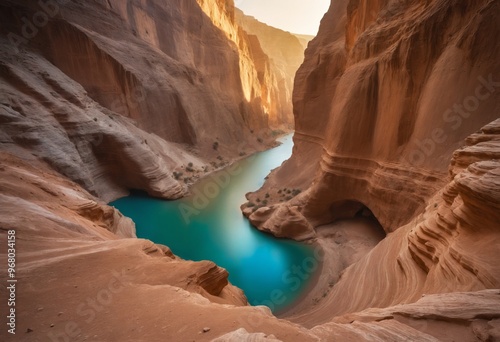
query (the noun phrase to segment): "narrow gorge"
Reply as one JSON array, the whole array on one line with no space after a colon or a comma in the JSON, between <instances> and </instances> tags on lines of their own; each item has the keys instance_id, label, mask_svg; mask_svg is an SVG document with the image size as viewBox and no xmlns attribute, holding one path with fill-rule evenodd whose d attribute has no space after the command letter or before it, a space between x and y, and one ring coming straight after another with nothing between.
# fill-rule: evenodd
<instances>
[{"instance_id":1,"label":"narrow gorge","mask_svg":"<svg viewBox=\"0 0 500 342\"><path fill-rule=\"evenodd\" d=\"M2 341L500 341L500 208L500 0L331 0L315 37L272 27L245 13L251 2L227 0L0 0L0 232ZM273 16L292 15L292 1ZM300 20L309 20L305 8Z\"/></svg>"}]
</instances>

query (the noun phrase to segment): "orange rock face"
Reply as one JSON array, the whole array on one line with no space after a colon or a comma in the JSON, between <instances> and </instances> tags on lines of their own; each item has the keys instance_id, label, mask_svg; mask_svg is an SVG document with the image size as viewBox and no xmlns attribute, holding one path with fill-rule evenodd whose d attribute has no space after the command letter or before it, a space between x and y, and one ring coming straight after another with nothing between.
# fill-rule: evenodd
<instances>
[{"instance_id":1,"label":"orange rock face","mask_svg":"<svg viewBox=\"0 0 500 342\"><path fill-rule=\"evenodd\" d=\"M16 268L16 338L20 336L18 340L85 340L142 339L193 340L207 324L212 332L207 338L212 338L232 331L236 323L250 331L261 329L272 329L284 339L296 335L296 340L313 341L312 337L288 322L281 322L262 309L248 307L244 293L227 282L228 272L209 261L195 262L182 260L172 254L169 248L136 238L134 223L84 190L77 184L66 179L45 164L34 160L23 160L8 153L0 152L0 242L7 247L7 231L15 230ZM0 290L0 298L8 298L8 290L4 285ZM7 248L1 248L0 257L7 261ZM3 340L12 336L3 328L0 333ZM7 316L9 308L3 304L1 314ZM138 326L147 327L142 333ZM189 323L189 329L181 328Z\"/></svg>"},{"instance_id":2,"label":"orange rock face","mask_svg":"<svg viewBox=\"0 0 500 342\"><path fill-rule=\"evenodd\" d=\"M263 81L263 90L267 92L263 98L266 99L279 99L279 101L271 101L263 100L270 109L270 119L274 126L280 125L285 127L293 127L293 118L292 97L294 80L295 74L304 59L304 51L305 47L299 38L294 35L267 25L260 22L254 18L246 15L241 11L236 8L235 15L235 21L248 35L249 40L254 47L252 50L261 50L259 54L253 53L253 59L256 60L257 73Z\"/></svg>"},{"instance_id":3,"label":"orange rock face","mask_svg":"<svg viewBox=\"0 0 500 342\"><path fill-rule=\"evenodd\" d=\"M500 295L498 290L428 295L412 304L397 305L333 317L333 313L343 311L337 307L351 301L351 307L364 307L358 303L371 299L381 301L379 294L382 289L372 277L376 274L390 275L387 269L370 270L386 260L397 264L391 253L384 259L382 244L371 252L383 254L371 256L374 263L360 273L348 269L342 278L339 289L335 287L329 296L308 317L314 318L328 303L328 311L309 329L272 316L269 311L261 307L249 307L242 292L227 283L227 272L210 262L191 262L177 259L168 248L135 238L134 225L131 221L43 163L22 160L8 153L0 153L0 243L7 244L7 230L16 230L17 325L16 334L20 340L141 340L156 340L245 341L306 341L354 340L359 341L390 340L397 341L407 338L420 341L448 341L450 336L470 340L480 337L485 341L498 339ZM491 269L479 264L493 249L478 242L475 255L462 259L465 269L476 269L482 281ZM363 286L365 296L351 295L329 299L343 286L355 289L363 283L350 282L352 272L365 277L374 288ZM408 279L419 278L424 269L411 266L412 260L408 252L399 258L406 258ZM401 228L384 243L391 244L397 251L400 241L396 236L407 229ZM474 277L462 270L462 277L454 280L466 282ZM1 299L9 296L5 286L0 291ZM476 278L468 288L480 288L479 282ZM0 335L4 339L12 336L3 328ZM443 259L444 263L459 266L453 259ZM415 289L409 286L398 288L403 292ZM1 258L6 259L6 248L0 252ZM5 304L1 311L2 315L8 315ZM386 297L384 307L392 301ZM441 210L447 210L443 203Z\"/></svg>"},{"instance_id":4,"label":"orange rock face","mask_svg":"<svg viewBox=\"0 0 500 342\"><path fill-rule=\"evenodd\" d=\"M332 317L373 307L383 307L414 302L426 294L462 291L473 291L500 288L500 270L496 258L500 245L500 165L498 161L500 154L500 119L498 119L467 139L467 145L454 154L450 171L449 183L428 201L428 205L423 214L417 216L409 223L390 234L366 256L346 270L325 301L306 314L300 314L291 319L308 324L316 324L329 321Z\"/></svg>"},{"instance_id":5,"label":"orange rock face","mask_svg":"<svg viewBox=\"0 0 500 342\"><path fill-rule=\"evenodd\" d=\"M374 1L334 1L323 21L318 35L309 45L304 63L297 73L294 94L296 126L294 155L272 177L268 185L302 189L302 193L284 206L299 207L300 214L314 227L350 216L367 206L388 233L394 231L423 211L429 199L449 181L446 176L450 157L468 135L497 118L500 104L500 48L493 38L500 33L497 25L499 10L499 2L481 1L464 4L445 1L414 1L402 2ZM280 225L267 212L269 226ZM252 220L266 226L256 212Z\"/></svg>"},{"instance_id":6,"label":"orange rock face","mask_svg":"<svg viewBox=\"0 0 500 342\"><path fill-rule=\"evenodd\" d=\"M239 52L239 74L244 95L249 107L250 112L245 115L246 122L253 122L260 117L250 113L255 112L259 113L263 111L265 115L259 119L264 119L264 123L272 127L287 129L293 128L293 115L291 94L293 87L293 77L303 59L304 47L296 37L286 32L268 26L250 17L245 16L242 12L234 7L233 1L197 0L203 10L212 21L215 26L221 29L228 39L234 43ZM270 42L282 42L278 47Z\"/></svg>"},{"instance_id":7,"label":"orange rock face","mask_svg":"<svg viewBox=\"0 0 500 342\"><path fill-rule=\"evenodd\" d=\"M462 298L453 294L443 295L444 305L450 310L452 305L479 308L483 299L471 294L475 291L500 288L500 271L495 256L500 249L500 175L499 171L500 47L495 38L499 35L500 3L496 1L479 1L468 3L437 1L334 1L322 23L319 34L309 45L304 63L297 73L294 97L296 124L295 145L292 158L271 174L269 180L258 193L249 195L250 200L264 192L273 194L278 188L301 188L302 193L283 203L273 202L270 206L244 212L257 227L264 231L301 240L315 235L315 228L340 219L361 216L377 218L388 235L372 251L344 271L338 281L319 303L286 318L311 327L322 324L312 330L320 334L326 327L344 329L330 322L349 322L354 336L367 327L356 326L356 320L373 322L381 319L373 308L398 307L386 310L387 327L398 330L396 321L411 325L439 339L447 339L439 332L441 317L420 327L413 319L427 317L412 310L412 315L400 307L412 307L414 302L440 307L436 299L419 299L429 294L466 293ZM495 339L497 322L489 315L492 325L477 327L476 337ZM347 314L367 310L365 318ZM488 297L485 304L496 305L496 299ZM466 335L475 329L469 320ZM460 327L453 327L457 337ZM293 212L287 220L285 212ZM344 315L346 319L333 318Z\"/></svg>"},{"instance_id":8,"label":"orange rock face","mask_svg":"<svg viewBox=\"0 0 500 342\"><path fill-rule=\"evenodd\" d=\"M248 34L235 22L233 2L155 1L148 3L118 0L81 2L69 1L58 3L49 0L36 3L31 1L5 2L1 4L1 94L3 131L12 143L48 162L56 169L106 201L123 195L127 189L142 189L154 196L173 199L186 194L185 184L171 177L174 171L191 162L201 170L222 153L227 163L242 153L247 154L270 146L273 130L293 128L291 104L291 79L303 55L303 48L297 39L288 42L293 46L281 53L289 55L293 62L280 69L272 67L271 59L261 47L258 36ZM276 37L286 33L275 29ZM35 20L44 17L44 23Z\"/></svg>"}]
</instances>

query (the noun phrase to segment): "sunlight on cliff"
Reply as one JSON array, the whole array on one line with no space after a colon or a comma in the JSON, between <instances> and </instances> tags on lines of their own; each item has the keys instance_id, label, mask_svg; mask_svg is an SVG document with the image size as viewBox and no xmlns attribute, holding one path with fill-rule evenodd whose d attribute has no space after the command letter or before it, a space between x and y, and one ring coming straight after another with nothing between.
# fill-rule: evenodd
<instances>
[{"instance_id":1,"label":"sunlight on cliff","mask_svg":"<svg viewBox=\"0 0 500 342\"><path fill-rule=\"evenodd\" d=\"M276 0L272 1L260 0L236 0L234 4L246 14L255 17L256 19L269 25L292 33L308 35L316 35L318 31L320 21L328 9L330 2L329 0L304 1L300 0Z\"/></svg>"}]
</instances>

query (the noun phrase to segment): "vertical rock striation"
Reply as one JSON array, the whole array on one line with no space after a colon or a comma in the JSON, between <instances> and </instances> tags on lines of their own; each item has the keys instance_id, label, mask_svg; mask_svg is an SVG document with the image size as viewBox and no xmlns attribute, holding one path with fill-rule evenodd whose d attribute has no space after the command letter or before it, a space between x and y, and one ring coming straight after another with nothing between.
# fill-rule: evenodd
<instances>
[{"instance_id":1,"label":"vertical rock striation","mask_svg":"<svg viewBox=\"0 0 500 342\"><path fill-rule=\"evenodd\" d=\"M315 330L320 334L334 317L373 308L383 308L417 302L423 295L456 292L470 292L500 287L500 269L495 261L500 245L500 175L499 170L500 48L495 39L500 33L500 2L487 0L471 2L441 0L425 1L334 1L322 22L318 36L308 45L305 61L297 73L294 100L296 123L295 145L292 158L271 174L267 183L258 193L249 195L250 200L264 192L272 194L283 189L301 188L302 192L283 203L271 202L269 206L243 211L259 229L284 237L291 237L300 240L315 237L315 227L341 219L359 216L374 216L389 235L369 253L342 273L340 279L318 303L289 317L293 321L310 326L326 323ZM422 329L441 339L435 324ZM462 323L473 330L472 315ZM481 300L469 302L470 307L481 307ZM383 320L395 319L397 309ZM354 326L355 315L344 318ZM486 318L494 322L495 315ZM400 313L407 318L413 314Z\"/></svg>"},{"instance_id":2,"label":"vertical rock striation","mask_svg":"<svg viewBox=\"0 0 500 342\"><path fill-rule=\"evenodd\" d=\"M498 24L499 5L497 1L476 1L472 3L445 0L425 1L340 1L334 1L322 22L318 36L309 44L304 62L297 73L294 94L294 106L296 126L294 154L291 159L275 172L264 189L268 191L277 186L303 189L302 194L285 204L273 207L279 218L282 206L297 207L300 215L313 227L346 217L351 217L364 207L368 207L387 232L392 232L423 211L427 202L446 182L446 171L450 157L468 135L498 117L500 106L500 48L494 39L500 32ZM267 230L283 231L278 226L287 224L267 210L264 217L257 212L250 219ZM302 232L309 234L312 228L304 224Z\"/></svg>"},{"instance_id":3,"label":"vertical rock striation","mask_svg":"<svg viewBox=\"0 0 500 342\"><path fill-rule=\"evenodd\" d=\"M108 200L121 196L130 188L145 190L153 196L174 199L186 194L185 185L172 177L174 171L191 162L201 170L221 154L230 161L240 154L260 150L271 144L272 130L281 129L289 130L293 125L289 92L290 88L282 87L283 80L292 78L271 70L270 57L261 49L258 36L247 34L234 20L233 2L159 1L64 1L5 1L1 2L0 49L1 57L2 121L8 123L2 131L11 144L2 144L2 149L22 148L26 154L34 154L99 197ZM44 135L32 133L43 117ZM297 42L299 49L291 50L298 61L304 51Z\"/></svg>"},{"instance_id":4,"label":"vertical rock striation","mask_svg":"<svg viewBox=\"0 0 500 342\"><path fill-rule=\"evenodd\" d=\"M304 59L304 51L305 47L297 37L291 33L280 30L260 22L254 18L246 15L240 10L236 9L235 14L235 21L248 35L252 44L260 46L261 52L256 65L259 78L262 78L263 89L267 89L268 95L264 96L271 100L276 98L280 100L271 101L274 105L271 110L276 114L270 116L274 125L279 124L289 127L293 127L294 121L293 117L292 98L295 74Z\"/></svg>"},{"instance_id":5,"label":"vertical rock striation","mask_svg":"<svg viewBox=\"0 0 500 342\"><path fill-rule=\"evenodd\" d=\"M304 47L296 37L289 33L263 24L234 7L234 1L197 0L203 10L217 27L223 31L228 39L234 43L239 51L239 63L241 83L243 88L244 95L250 105L250 110L254 112L264 110L266 121L271 127L289 129L293 127L292 97L293 81L295 73L303 59Z\"/></svg>"}]
</instances>

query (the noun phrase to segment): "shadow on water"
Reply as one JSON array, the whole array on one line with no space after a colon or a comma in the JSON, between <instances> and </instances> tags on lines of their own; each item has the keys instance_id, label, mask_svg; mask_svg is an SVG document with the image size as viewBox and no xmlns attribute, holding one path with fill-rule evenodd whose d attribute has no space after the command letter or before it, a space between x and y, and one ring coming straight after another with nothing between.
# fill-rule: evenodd
<instances>
[{"instance_id":1,"label":"shadow on water","mask_svg":"<svg viewBox=\"0 0 500 342\"><path fill-rule=\"evenodd\" d=\"M175 254L185 259L197 261L210 260L227 269L231 283L243 289L251 305L268 305L274 313L278 313L293 304L307 287L320 263L315 259L312 247L291 240L277 239L252 227L247 219L241 214L240 205L246 201L245 194L262 186L265 176L290 156L293 143L290 135L282 139L282 144L276 148L251 156L220 172L210 175L193 186L191 196L175 201L167 201L151 198L143 193L134 192L131 196L110 203L136 222L138 237L147 239L169 246ZM305 263L309 266L306 270L301 266Z\"/></svg>"}]
</instances>

